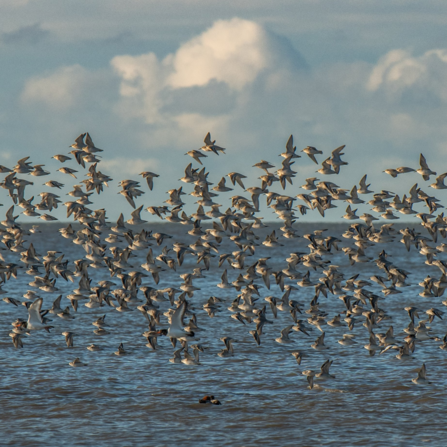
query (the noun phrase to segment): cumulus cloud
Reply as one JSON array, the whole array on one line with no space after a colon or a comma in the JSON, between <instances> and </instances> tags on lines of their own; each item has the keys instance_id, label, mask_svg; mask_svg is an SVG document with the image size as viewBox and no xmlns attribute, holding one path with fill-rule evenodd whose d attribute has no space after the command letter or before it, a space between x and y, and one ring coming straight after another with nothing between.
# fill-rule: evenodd
<instances>
[{"instance_id":1,"label":"cumulus cloud","mask_svg":"<svg viewBox=\"0 0 447 447\"><path fill-rule=\"evenodd\" d=\"M440 154L445 151L445 142L447 138L447 132L443 123L443 117L447 112L447 49L434 49L425 52L420 55L415 55L405 50L393 50L384 55L371 70L366 83L366 89L376 110L381 106L382 118L377 120L382 124L382 131L394 145L406 146L407 152L414 153L430 148Z\"/></svg>"},{"instance_id":2,"label":"cumulus cloud","mask_svg":"<svg viewBox=\"0 0 447 447\"><path fill-rule=\"evenodd\" d=\"M79 65L72 65L74 66L62 67L53 73L47 76L31 78L26 84L22 93L21 98L24 102L31 103L43 103L55 109L69 109L76 105L82 91L86 88L86 84L90 81L90 74L86 69Z\"/></svg>"},{"instance_id":3,"label":"cumulus cloud","mask_svg":"<svg viewBox=\"0 0 447 447\"><path fill-rule=\"evenodd\" d=\"M211 109L210 104L214 104L213 115L225 104L234 100L234 93L250 87L261 73L277 74L286 70L306 68L306 64L302 57L287 41L269 32L261 26L251 21L235 18L227 21L221 20L200 35L181 45L175 53L170 54L160 61L155 54L150 53L139 56L118 56L112 59L111 66L121 80L120 91L126 116L141 116L150 124L166 121L166 109L177 121L186 103L194 109L201 102L205 109ZM204 100L185 100L194 96L208 99L208 103ZM184 113L200 113L200 110L189 110ZM176 106L169 107L170 104L180 104L175 113ZM203 95L203 89L209 90Z\"/></svg>"},{"instance_id":4,"label":"cumulus cloud","mask_svg":"<svg viewBox=\"0 0 447 447\"><path fill-rule=\"evenodd\" d=\"M111 74L105 70L91 71L78 64L68 66L64 66L47 75L33 77L26 82L20 98L23 103L29 105L44 105L50 109L60 111L69 111L78 108L88 109L93 108L105 98L110 95L110 89L112 83Z\"/></svg>"},{"instance_id":5,"label":"cumulus cloud","mask_svg":"<svg viewBox=\"0 0 447 447\"><path fill-rule=\"evenodd\" d=\"M140 56L118 56L112 59L111 65L115 72L121 78L120 93L126 106L126 117L143 117L147 123L155 123L160 120L159 110L162 105L160 94L163 88L165 73L164 67L159 62L156 55L152 53L148 53Z\"/></svg>"},{"instance_id":6,"label":"cumulus cloud","mask_svg":"<svg viewBox=\"0 0 447 447\"><path fill-rule=\"evenodd\" d=\"M444 101L447 101L447 49L435 49L426 52L420 56L413 56L408 51L400 50L395 50L391 51L381 58L372 71L367 84L367 88L371 91L376 91L382 89L400 95L409 90L413 90L416 94L422 91L431 95L435 94Z\"/></svg>"},{"instance_id":7,"label":"cumulus cloud","mask_svg":"<svg viewBox=\"0 0 447 447\"><path fill-rule=\"evenodd\" d=\"M229 21L218 21L208 30L186 43L170 58L165 61L172 63L173 71L166 82L174 88L198 86L203 86L214 80L226 83L233 89L240 90L255 79L257 75L272 64L273 54L267 50L269 45L269 36L264 28L251 21L235 18Z\"/></svg>"}]
</instances>

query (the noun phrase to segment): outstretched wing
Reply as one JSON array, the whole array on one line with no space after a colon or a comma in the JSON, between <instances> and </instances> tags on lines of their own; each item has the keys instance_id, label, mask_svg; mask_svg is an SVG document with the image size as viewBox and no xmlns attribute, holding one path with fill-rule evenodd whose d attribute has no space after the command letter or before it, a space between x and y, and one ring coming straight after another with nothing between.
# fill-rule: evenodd
<instances>
[{"instance_id":1,"label":"outstretched wing","mask_svg":"<svg viewBox=\"0 0 447 447\"><path fill-rule=\"evenodd\" d=\"M366 183L367 175L365 174L360 181L359 184L361 188L366 188Z\"/></svg>"},{"instance_id":2,"label":"outstretched wing","mask_svg":"<svg viewBox=\"0 0 447 447\"><path fill-rule=\"evenodd\" d=\"M75 142L78 147L82 147L84 144L84 142L83 141L86 134L84 133L80 134L75 140Z\"/></svg>"},{"instance_id":3,"label":"outstretched wing","mask_svg":"<svg viewBox=\"0 0 447 447\"><path fill-rule=\"evenodd\" d=\"M204 139L204 142L207 146L212 144L210 133L211 132L208 132Z\"/></svg>"},{"instance_id":4,"label":"outstretched wing","mask_svg":"<svg viewBox=\"0 0 447 447\"><path fill-rule=\"evenodd\" d=\"M28 310L29 312L29 317L28 322L31 323L42 323L42 318L40 314L41 309L43 301L43 299L42 298L38 298L31 304Z\"/></svg>"},{"instance_id":5,"label":"outstretched wing","mask_svg":"<svg viewBox=\"0 0 447 447\"><path fill-rule=\"evenodd\" d=\"M88 147L95 147L93 142L88 132L85 135L85 145Z\"/></svg>"},{"instance_id":6,"label":"outstretched wing","mask_svg":"<svg viewBox=\"0 0 447 447\"><path fill-rule=\"evenodd\" d=\"M418 379L426 379L426 368L425 363L424 363L418 372Z\"/></svg>"},{"instance_id":7,"label":"outstretched wing","mask_svg":"<svg viewBox=\"0 0 447 447\"><path fill-rule=\"evenodd\" d=\"M339 155L339 156L344 154L341 154L342 151L345 147L345 145L343 145L333 150L332 153L333 156Z\"/></svg>"},{"instance_id":8,"label":"outstretched wing","mask_svg":"<svg viewBox=\"0 0 447 447\"><path fill-rule=\"evenodd\" d=\"M332 361L328 360L321 366L321 371L322 373L329 374L329 369L332 363Z\"/></svg>"},{"instance_id":9,"label":"outstretched wing","mask_svg":"<svg viewBox=\"0 0 447 447\"><path fill-rule=\"evenodd\" d=\"M294 148L293 147L293 135L290 135L290 136L286 144L286 148L288 153L292 153Z\"/></svg>"},{"instance_id":10,"label":"outstretched wing","mask_svg":"<svg viewBox=\"0 0 447 447\"><path fill-rule=\"evenodd\" d=\"M289 326L288 326L281 330L281 336L288 336L288 335L290 332L293 326L291 325Z\"/></svg>"},{"instance_id":11,"label":"outstretched wing","mask_svg":"<svg viewBox=\"0 0 447 447\"><path fill-rule=\"evenodd\" d=\"M184 301L175 311L172 315L171 320L171 327L174 329L179 330L183 330L183 317L186 309L186 305Z\"/></svg>"}]
</instances>

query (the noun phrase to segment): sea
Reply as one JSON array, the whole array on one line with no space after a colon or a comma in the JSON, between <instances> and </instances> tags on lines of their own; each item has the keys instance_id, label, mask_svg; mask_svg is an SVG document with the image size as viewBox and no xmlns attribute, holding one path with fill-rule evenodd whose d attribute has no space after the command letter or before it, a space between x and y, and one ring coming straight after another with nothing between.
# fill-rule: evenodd
<instances>
[{"instance_id":1,"label":"sea","mask_svg":"<svg viewBox=\"0 0 447 447\"><path fill-rule=\"evenodd\" d=\"M174 350L168 337L158 337L159 350L150 350L142 333L148 329L146 317L131 304L132 311L122 313L106 305L98 309L89 309L81 302L73 320L66 321L50 314L52 332L36 331L23 338L23 349L15 349L9 335L15 318L27 319L27 308L0 301L0 406L0 446L350 446L446 446L447 370L447 350L439 349L443 341L430 340L418 342L411 358L398 361L394 348L372 357L364 347L370 340L361 316L353 328L324 326L326 350L322 352L310 348L321 333L314 325L308 336L292 330L289 345L275 342L283 328L293 323L290 313L279 311L275 319L265 296L281 297L283 293L272 276L269 290L261 280L255 280L260 287L256 308L267 305L267 318L274 322L264 326L260 347L248 331L255 329L255 323L241 323L232 318L228 308L239 293L234 289L221 289L217 287L225 267L230 282L246 271L234 269L227 264L218 269L219 254L237 251L237 246L227 238L223 240L209 270L192 282L199 289L188 300L201 330L195 333L204 350L200 355L200 366L169 363ZM379 305L390 317L381 322L374 332L385 332L393 325L395 338L403 341L410 318L404 308L411 305L420 308L420 319L428 318L424 311L433 307L444 311L443 297L424 298L419 295L424 289L418 284L428 276L439 278L442 274L438 267L424 263L426 258L413 247L407 252L398 232L405 224L398 224L394 242L373 245L366 250L370 262L351 264L341 248L353 246L354 240L342 238L342 234L351 223L295 223L299 239L278 238L282 246L268 248L261 243L279 225L273 224L255 231L260 237L254 254L245 258L245 269L264 256L274 272L287 268L286 258L293 252L307 253L309 241L301 236L325 228L324 235L340 238L339 251L323 256L348 278L354 275L372 283L366 288L380 296ZM25 248L32 242L41 257L51 250L60 252L74 272L74 261L85 257L84 249L61 236L58 230L68 224L40 224L40 233L26 235ZM33 290L44 299L43 309L48 309L59 295L63 295L61 308L71 305L67 297L78 285L59 277L55 280L58 291L47 293L27 285L34 279L21 267L16 278L12 277L2 285L3 295L24 302L26 290ZM372 275L384 275L374 261L383 249L395 266L408 272L407 286L399 289L401 293L384 296L379 285L369 280ZM155 257L175 242L193 243L197 238L187 234L188 227L160 222L137 228L171 235L158 247L154 241L152 247ZM199 267L197 257L187 254L184 263L174 271L165 265L157 287L151 275L143 278L143 285L161 289L181 286L181 275ZM343 323L345 307L340 297L329 293L327 298L320 294L318 301L328 320L340 313ZM326 360L333 360L330 372L335 378L324 381L317 380L311 390L302 371L310 369L317 371ZM314 288L299 288L289 296L303 305L301 319L307 321L306 311L315 293ZM107 278L121 288L121 282L105 268L89 269L92 286ZM447 331L446 318L436 318L430 325L434 337L443 338ZM212 295L224 300L212 319L202 307ZM110 335L97 336L92 321L105 314ZM147 250L134 251L128 262L139 272L146 258ZM225 347L220 337L234 338L234 356L223 358L216 355ZM411 381L425 362L429 384L420 387ZM21 264L19 253L1 250L5 263ZM345 333L354 335L355 344L347 347L337 343ZM213 395L222 405L199 404L203 395ZM66 347L63 331L74 332L74 347ZM89 366L74 368L68 364L77 357ZM321 270L311 270L310 277L314 282L323 276ZM90 352L86 347L93 343L103 347L100 352ZM158 302L161 312L169 311L170 301ZM290 353L295 351L303 353L301 366ZM166 328L170 325L166 316L162 316L159 327ZM114 355L122 342L127 355ZM304 275L309 268L299 265L296 269ZM436 257L445 261L447 254L441 253ZM287 279L285 284L296 285L296 281ZM432 247L444 242L440 236ZM138 296L144 304L144 295L140 292ZM116 244L124 249L126 242Z\"/></svg>"}]
</instances>

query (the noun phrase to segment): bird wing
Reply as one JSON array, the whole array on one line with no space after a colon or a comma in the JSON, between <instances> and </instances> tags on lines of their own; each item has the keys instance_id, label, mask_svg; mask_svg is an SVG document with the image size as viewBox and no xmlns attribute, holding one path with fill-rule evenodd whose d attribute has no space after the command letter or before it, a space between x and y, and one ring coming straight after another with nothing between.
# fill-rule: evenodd
<instances>
[{"instance_id":1,"label":"bird wing","mask_svg":"<svg viewBox=\"0 0 447 447\"><path fill-rule=\"evenodd\" d=\"M332 153L333 156L338 156L342 155L341 153L342 151L345 147L345 145L343 145L333 150Z\"/></svg>"},{"instance_id":2,"label":"bird wing","mask_svg":"<svg viewBox=\"0 0 447 447\"><path fill-rule=\"evenodd\" d=\"M208 132L204 139L204 142L207 146L212 144L210 133L211 132Z\"/></svg>"},{"instance_id":3,"label":"bird wing","mask_svg":"<svg viewBox=\"0 0 447 447\"><path fill-rule=\"evenodd\" d=\"M83 140L86 134L84 133L80 134L75 140L75 143L79 146L77 147L82 147L84 143L83 144Z\"/></svg>"},{"instance_id":4,"label":"bird wing","mask_svg":"<svg viewBox=\"0 0 447 447\"><path fill-rule=\"evenodd\" d=\"M190 360L194 360L196 359L192 356L191 355L188 351L184 351L184 358Z\"/></svg>"},{"instance_id":5,"label":"bird wing","mask_svg":"<svg viewBox=\"0 0 447 447\"><path fill-rule=\"evenodd\" d=\"M315 164L318 164L318 160L317 162L315 155L311 153L309 154L307 154L312 161L314 161Z\"/></svg>"},{"instance_id":6,"label":"bird wing","mask_svg":"<svg viewBox=\"0 0 447 447\"><path fill-rule=\"evenodd\" d=\"M393 337L393 326L390 326L390 327L386 333L386 337Z\"/></svg>"},{"instance_id":7,"label":"bird wing","mask_svg":"<svg viewBox=\"0 0 447 447\"><path fill-rule=\"evenodd\" d=\"M293 326L291 325L288 326L281 330L281 336L287 336L290 332Z\"/></svg>"},{"instance_id":8,"label":"bird wing","mask_svg":"<svg viewBox=\"0 0 447 447\"><path fill-rule=\"evenodd\" d=\"M322 162L323 169L324 168L330 168L331 166L330 162L330 158L328 158Z\"/></svg>"},{"instance_id":9,"label":"bird wing","mask_svg":"<svg viewBox=\"0 0 447 447\"><path fill-rule=\"evenodd\" d=\"M26 162L30 157L28 156L23 158L17 161L18 165L22 166L26 166Z\"/></svg>"},{"instance_id":10,"label":"bird wing","mask_svg":"<svg viewBox=\"0 0 447 447\"><path fill-rule=\"evenodd\" d=\"M317 345L324 345L324 341L325 333L323 332L321 336L318 337L316 341Z\"/></svg>"},{"instance_id":11,"label":"bird wing","mask_svg":"<svg viewBox=\"0 0 447 447\"><path fill-rule=\"evenodd\" d=\"M62 300L62 295L59 295L57 299L54 301L53 305L53 309L55 309L60 308L61 298Z\"/></svg>"},{"instance_id":12,"label":"bird wing","mask_svg":"<svg viewBox=\"0 0 447 447\"><path fill-rule=\"evenodd\" d=\"M293 135L290 135L290 136L286 144L286 148L288 153L292 153L293 151Z\"/></svg>"},{"instance_id":13,"label":"bird wing","mask_svg":"<svg viewBox=\"0 0 447 447\"><path fill-rule=\"evenodd\" d=\"M183 317L185 310L185 306L187 305L183 302L174 312L171 317L171 328L177 330L183 330Z\"/></svg>"},{"instance_id":14,"label":"bird wing","mask_svg":"<svg viewBox=\"0 0 447 447\"><path fill-rule=\"evenodd\" d=\"M40 313L40 312L42 306L43 300L42 298L38 298L31 304L28 310L29 312L29 317L28 322L31 323L42 323L42 319Z\"/></svg>"},{"instance_id":15,"label":"bird wing","mask_svg":"<svg viewBox=\"0 0 447 447\"><path fill-rule=\"evenodd\" d=\"M176 352L175 350L173 354L174 358L181 358L180 355L184 348L183 347L179 349L176 350Z\"/></svg>"},{"instance_id":16,"label":"bird wing","mask_svg":"<svg viewBox=\"0 0 447 447\"><path fill-rule=\"evenodd\" d=\"M360 181L359 184L361 188L366 188L366 181L367 175L365 174Z\"/></svg>"},{"instance_id":17,"label":"bird wing","mask_svg":"<svg viewBox=\"0 0 447 447\"><path fill-rule=\"evenodd\" d=\"M245 189L245 187L242 181L242 178L246 178L247 177L239 174L236 178L236 182L244 189Z\"/></svg>"},{"instance_id":18,"label":"bird wing","mask_svg":"<svg viewBox=\"0 0 447 447\"><path fill-rule=\"evenodd\" d=\"M321 372L325 374L329 374L329 369L332 363L332 361L328 360L321 366Z\"/></svg>"},{"instance_id":19,"label":"bird wing","mask_svg":"<svg viewBox=\"0 0 447 447\"><path fill-rule=\"evenodd\" d=\"M6 213L6 218L9 220L13 220L14 205L12 205L8 210Z\"/></svg>"},{"instance_id":20,"label":"bird wing","mask_svg":"<svg viewBox=\"0 0 447 447\"><path fill-rule=\"evenodd\" d=\"M425 362L420 369L418 373L418 379L426 379L426 369Z\"/></svg>"},{"instance_id":21,"label":"bird wing","mask_svg":"<svg viewBox=\"0 0 447 447\"><path fill-rule=\"evenodd\" d=\"M389 345L380 352L380 355L384 354L386 352L391 349L398 349L398 347L396 345L392 344L390 345Z\"/></svg>"},{"instance_id":22,"label":"bird wing","mask_svg":"<svg viewBox=\"0 0 447 447\"><path fill-rule=\"evenodd\" d=\"M132 212L131 215L134 219L140 219L140 213L143 207L143 205L141 205L141 206Z\"/></svg>"},{"instance_id":23,"label":"bird wing","mask_svg":"<svg viewBox=\"0 0 447 447\"><path fill-rule=\"evenodd\" d=\"M429 169L425 158L421 152L420 157L420 165L422 169Z\"/></svg>"},{"instance_id":24,"label":"bird wing","mask_svg":"<svg viewBox=\"0 0 447 447\"><path fill-rule=\"evenodd\" d=\"M307 379L308 383L310 388L312 389L313 387L313 383L314 377L309 375L308 374Z\"/></svg>"},{"instance_id":25,"label":"bird wing","mask_svg":"<svg viewBox=\"0 0 447 447\"><path fill-rule=\"evenodd\" d=\"M93 142L88 132L85 135L85 145L88 147L95 147Z\"/></svg>"}]
</instances>

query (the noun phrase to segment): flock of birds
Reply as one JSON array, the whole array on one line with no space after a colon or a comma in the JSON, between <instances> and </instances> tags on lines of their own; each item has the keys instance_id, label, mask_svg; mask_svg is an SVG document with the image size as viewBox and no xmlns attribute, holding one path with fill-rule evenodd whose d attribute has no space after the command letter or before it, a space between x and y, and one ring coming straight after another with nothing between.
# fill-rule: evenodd
<instances>
[{"instance_id":1,"label":"flock of birds","mask_svg":"<svg viewBox=\"0 0 447 447\"><path fill-rule=\"evenodd\" d=\"M84 248L85 256L72 262L56 251L41 254L24 238L40 231L37 225L28 230L16 221L15 209L20 206L23 215L51 221L58 220L49 213L61 203L59 194L42 191L40 203L33 203L34 197L26 199L26 187L32 183L22 176L49 176L43 165L33 165L26 156L11 169L0 165L0 172L6 174L1 184L14 204L8 210L0 231L5 251L17 258L17 263L0 262L1 294L8 294L1 288L24 267L32 279L23 301L7 296L2 301L14 306L25 305L28 310L28 319L16 318L10 335L14 348L23 348L25 336L37 331L51 331L54 319L61 319L66 328L62 333L68 348L73 346L75 335L69 327L77 312L108 309L104 315L91 321L98 340L109 333L107 312L127 312L137 310L147 329L143 334L150 350L164 349L158 344L160 337L169 337L174 349L170 363L200 366L199 356L206 351L206 332L199 327L200 306L212 319L227 305L235 325L246 327L256 345L261 345L267 327L274 324L280 311L290 323L281 330L275 341L286 346L297 342L290 336L294 331L300 334L299 343L307 344L313 330L321 332L310 348L329 356L331 351L325 344L326 328L339 327L347 330L338 343L350 349L360 346L352 334L353 328L363 325L368 342L364 347L371 356L395 351L399 360L408 359L427 342L441 341L440 349L447 349L447 336L442 339L434 336L431 325L445 313L438 308L410 307L401 306L409 315L404 337L395 336L390 315L385 308L387 295L398 294L408 284L410 272L392 262L384 249L374 261L367 252L377 244L388 244L399 238L408 251L417 250L438 275L431 275L421 282L421 297L442 297L447 287L447 263L437 258L437 254L447 252L447 245L436 241L447 236L447 218L435 212L442 207L439 200L415 184L403 198L389 191L372 192L365 176L349 191L328 180L308 177L298 194L286 195L296 174L292 167L299 156L290 135L280 168L275 170L270 162L262 160L253 166L262 170L261 184L246 188L243 182L247 177L239 172L228 173L231 188L224 177L213 187L205 167L196 168L189 164L181 181L191 186L190 195L197 199L198 209L188 216L182 200L183 187L168 190L169 197L163 205L147 207L147 211L165 221L185 226L195 242L191 244L173 240L172 234L152 232L141 215L143 205L136 207L136 200L145 193L138 180L126 179L119 182L120 192L134 210L127 221L122 213L115 224L108 224L105 209L90 210L92 194L99 195L113 180L99 170L102 149L96 148L89 133L77 137L68 155L59 154L52 157L64 165L57 170L76 179L81 167L87 176L68 193L73 200L65 203L67 214L76 224L59 229L60 236ZM352 222L340 238L324 234L326 229L299 236L295 225L298 215L316 209L322 215L342 201L348 204L343 218ZM374 263L381 272L365 280L359 274L346 278L342 268L331 263L331 255L341 249L348 264ZM205 276L216 264L221 270L221 281L215 285L231 298L231 304L215 295L204 299L194 280ZM261 196L283 225L261 241L256 230L266 226L259 217ZM337 175L346 163L342 145L322 162L317 172L322 176ZM387 220L399 219L397 213L417 216L427 235L408 227L397 231L392 223L374 224L378 215ZM202 148L186 152L199 165L205 157L226 154L207 133ZM198 266L180 275L181 282L162 288L158 286L166 270L177 271L188 258L195 258ZM384 171L393 177L416 172L426 181L435 175L421 153L419 169L401 167ZM327 359L319 370L302 370L310 388L318 381L335 377L329 372L333 360ZM58 292L57 281L71 281L78 284L71 294L61 295L49 306L40 295ZM309 242L307 252L288 252L284 241L302 236ZM223 358L237 356L234 338L222 335L223 349L217 354ZM268 249L281 247L287 267L269 263ZM235 188L240 189L231 198L231 206L223 213L216 197ZM340 313L329 316L321 298L339 300ZM140 174L151 191L159 174L147 171ZM317 164L322 151L309 146L301 151ZM355 205L365 203L368 197L373 214L356 215ZM413 382L417 384L428 383L424 363ZM434 189L446 189L444 173L428 186ZM132 260L137 252L146 254L146 263L135 266ZM91 269L100 269L103 280L92 284ZM55 191L65 187L62 183L50 179L45 185ZM290 353L301 364L303 352L292 348ZM234 251L222 252L222 242L234 244ZM304 290L313 291L311 302L303 303ZM104 346L98 343L85 346L90 351L100 351ZM69 364L74 367L88 366L79 357ZM380 294L367 290L374 282L382 288ZM278 181L284 193L268 191ZM128 353L122 343L114 354L120 356ZM79 164L78 171L65 165L73 159ZM423 213L412 209L419 203L427 208ZM159 306L168 301L171 307L164 313ZM272 287L281 292L278 297L271 293ZM205 396L205 403L215 401L213 397ZM342 247L344 239L351 240L349 245Z\"/></svg>"}]
</instances>

